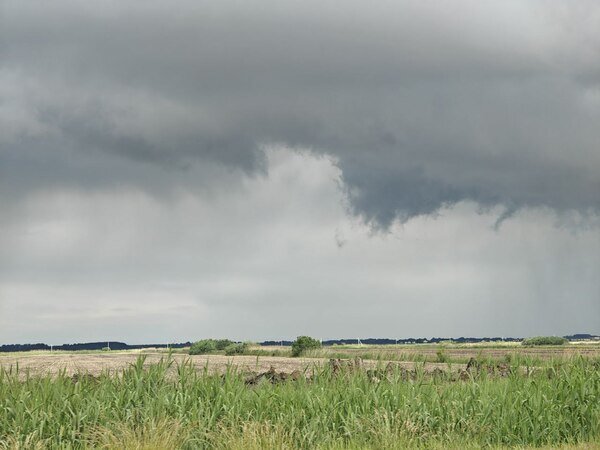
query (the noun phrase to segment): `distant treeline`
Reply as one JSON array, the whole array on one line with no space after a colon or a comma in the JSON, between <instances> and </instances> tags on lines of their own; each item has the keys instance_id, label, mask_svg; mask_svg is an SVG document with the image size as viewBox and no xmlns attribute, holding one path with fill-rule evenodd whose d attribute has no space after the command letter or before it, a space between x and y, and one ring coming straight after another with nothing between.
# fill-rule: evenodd
<instances>
[{"instance_id":1,"label":"distant treeline","mask_svg":"<svg viewBox=\"0 0 600 450\"><path fill-rule=\"evenodd\" d=\"M181 348L190 346L191 342L167 344L148 344L132 345L121 342L113 341L108 342L98 342L82 343L55 345L51 346L43 343L31 344L8 344L0 346L0 352L17 352L37 350L57 350L70 351L93 350L101 350L108 347L112 350L125 350L151 348Z\"/></svg>"},{"instance_id":2,"label":"distant treeline","mask_svg":"<svg viewBox=\"0 0 600 450\"><path fill-rule=\"evenodd\" d=\"M499 337L485 338L471 338L462 337L458 338L417 338L395 339L384 338L348 339L326 340L321 341L323 346L357 344L359 343L369 345L411 344L438 343L451 341L457 343L501 342L520 342L523 338L503 338ZM288 346L292 345L292 341L265 341L259 344L265 346Z\"/></svg>"},{"instance_id":3,"label":"distant treeline","mask_svg":"<svg viewBox=\"0 0 600 450\"><path fill-rule=\"evenodd\" d=\"M57 350L70 351L93 350L100 350L110 347L111 350L125 350L151 348L181 348L188 347L193 343L189 342L168 344L146 344L132 345L121 342L111 341L109 342L99 342L66 344L51 346L43 343L31 344L10 344L0 345L0 352L19 352L37 350ZM452 342L459 343L504 342L520 342L524 338L502 337L489 337L477 338L473 337L443 338L408 338L404 339L372 338L361 339L359 343L370 345L413 344ZM351 344L357 344L359 340L355 338L353 339L325 340L321 343L325 346ZM573 334L573 335L562 336L570 341L593 339L600 339L600 336L588 334ZM291 346L294 341L282 340L277 341L269 340L258 343L262 346Z\"/></svg>"},{"instance_id":4,"label":"distant treeline","mask_svg":"<svg viewBox=\"0 0 600 450\"><path fill-rule=\"evenodd\" d=\"M360 343L364 344L377 345L408 344L439 343L443 342L464 343L499 342L520 342L524 338L502 337L485 337L481 338L473 337L446 338L438 337L432 338L412 338L400 339L378 338L372 338L360 339ZM354 338L352 339L325 340L321 341L323 346L355 344L359 343L359 339ZM596 339L600 339L600 336L588 334L576 334L563 337L571 341L577 340ZM291 346L293 341L273 341L271 340L260 343L260 345L267 346Z\"/></svg>"}]
</instances>

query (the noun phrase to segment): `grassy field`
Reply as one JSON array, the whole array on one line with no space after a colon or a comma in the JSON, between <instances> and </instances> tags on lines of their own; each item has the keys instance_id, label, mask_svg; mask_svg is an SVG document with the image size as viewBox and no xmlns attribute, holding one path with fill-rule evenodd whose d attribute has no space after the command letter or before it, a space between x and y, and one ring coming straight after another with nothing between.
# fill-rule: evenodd
<instances>
[{"instance_id":1,"label":"grassy field","mask_svg":"<svg viewBox=\"0 0 600 450\"><path fill-rule=\"evenodd\" d=\"M301 376L273 383L267 378L248 384L249 377L236 365L216 373L200 369L190 361L167 355L148 364L134 354L135 363L124 369L96 376L70 375L63 371L51 376L28 376L14 366L4 367L0 373L0 448L190 448L283 448L321 449L398 448L518 448L531 447L600 448L600 358L577 356L543 359L535 371L526 373L513 361L506 377L486 369L470 372L460 379L446 371L426 372L419 363L409 375L400 364L387 371L375 369L376 362L364 369L335 371L328 365L314 366Z\"/></svg>"},{"instance_id":2,"label":"grassy field","mask_svg":"<svg viewBox=\"0 0 600 450\"><path fill-rule=\"evenodd\" d=\"M501 345L479 344L465 345L450 344L440 345L426 344L417 346L412 345L371 348L358 347L338 349L334 347L323 348L324 356L328 353L348 356L352 357L358 355L366 359L379 358L389 360L466 363L472 358L484 361L495 362L511 362L516 364L533 366L542 365L549 360L568 359L574 356L600 357L600 343L587 343L579 345L526 347L513 343Z\"/></svg>"},{"instance_id":3,"label":"grassy field","mask_svg":"<svg viewBox=\"0 0 600 450\"><path fill-rule=\"evenodd\" d=\"M600 358L600 342L594 341L589 341L559 346L545 346L525 347L515 342L500 343L452 344L454 343L434 344L373 345L339 345L325 347L309 352L308 355L318 358L350 358L359 357L370 360L421 362L439 362L465 364L472 358L482 361L491 362L509 362L525 366L532 366L543 365L550 360L569 359L575 356L594 357ZM290 356L290 347L274 347L253 348L258 353L285 356Z\"/></svg>"}]
</instances>

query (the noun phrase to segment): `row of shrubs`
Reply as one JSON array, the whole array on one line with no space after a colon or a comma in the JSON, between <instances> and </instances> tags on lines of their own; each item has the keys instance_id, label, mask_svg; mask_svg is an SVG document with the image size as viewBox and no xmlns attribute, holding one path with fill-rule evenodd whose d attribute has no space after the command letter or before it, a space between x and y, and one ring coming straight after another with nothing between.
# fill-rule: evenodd
<instances>
[{"instance_id":1,"label":"row of shrubs","mask_svg":"<svg viewBox=\"0 0 600 450\"><path fill-rule=\"evenodd\" d=\"M246 342L235 342L228 339L203 339L192 344L189 351L189 355L198 355L222 352L226 355L235 355L248 354L250 351L250 344ZM321 348L322 345L320 341L308 336L299 336L292 344L292 356L300 356L306 353L307 351Z\"/></svg>"},{"instance_id":2,"label":"row of shrubs","mask_svg":"<svg viewBox=\"0 0 600 450\"><path fill-rule=\"evenodd\" d=\"M521 344L525 346L531 346L552 345L564 345L569 342L566 338L562 337L554 336L537 336L539 337L534 337L522 340Z\"/></svg>"},{"instance_id":3,"label":"row of shrubs","mask_svg":"<svg viewBox=\"0 0 600 450\"><path fill-rule=\"evenodd\" d=\"M189 351L189 355L198 355L222 352L227 355L260 354L260 350L251 350L250 344L246 342L235 342L228 339L203 339L192 344ZM308 336L300 336L292 343L291 350L292 356L296 357L301 356L312 350L320 349L323 345L320 341ZM552 336L540 336L522 340L522 345L527 346L554 345L564 345L568 343L568 340L562 337ZM437 351L438 362L444 362L446 359L442 349Z\"/></svg>"},{"instance_id":4,"label":"row of shrubs","mask_svg":"<svg viewBox=\"0 0 600 450\"><path fill-rule=\"evenodd\" d=\"M240 343L238 342L234 342L228 339L203 339L192 344L189 351L189 355L195 355L208 354L218 352L223 352L227 355L245 354L249 348L249 344L245 342Z\"/></svg>"}]
</instances>

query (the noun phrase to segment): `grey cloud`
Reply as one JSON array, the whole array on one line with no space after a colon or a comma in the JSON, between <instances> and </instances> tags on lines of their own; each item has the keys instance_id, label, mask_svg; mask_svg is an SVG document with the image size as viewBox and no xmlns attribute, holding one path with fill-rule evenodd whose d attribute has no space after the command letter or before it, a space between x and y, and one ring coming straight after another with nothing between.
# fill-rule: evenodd
<instances>
[{"instance_id":1,"label":"grey cloud","mask_svg":"<svg viewBox=\"0 0 600 450\"><path fill-rule=\"evenodd\" d=\"M67 342L117 338L129 342L182 341L210 336L229 336L236 339L288 339L304 333L325 338L345 336L429 336L563 334L600 331L600 282L596 274L600 263L600 238L596 228L583 228L576 234L555 225L545 211L521 211L497 233L490 233L491 213L474 214L474 205L464 202L441 211L437 220L422 215L402 225L394 224L392 233L371 234L365 225L346 214L335 181L340 171L327 159L281 149L268 151L269 176L249 179L242 194L222 191L214 197L182 194L168 203L135 189L97 192L41 192L20 204L19 221L1 228L0 246L0 342Z\"/></svg>"},{"instance_id":2,"label":"grey cloud","mask_svg":"<svg viewBox=\"0 0 600 450\"><path fill-rule=\"evenodd\" d=\"M2 92L5 118L18 109L11 138L0 138L0 176L11 189L21 192L58 183L98 189L123 182L156 192L184 184L192 188L208 182L195 171L203 167L247 174L265 173L263 146L277 143L335 157L353 212L378 227L389 227L392 222L435 213L444 206L471 199L483 208L505 207L497 225L519 208L538 207L596 213L600 210L600 154L597 150L600 118L600 9L596 2L515 2L489 3L465 1L441 4L411 1L377 3L277 2L184 2L175 7L159 2L82 4L66 1L52 4L8 2L4 6L2 76L13 84ZM206 175L217 185L227 185L219 177Z\"/></svg>"}]
</instances>

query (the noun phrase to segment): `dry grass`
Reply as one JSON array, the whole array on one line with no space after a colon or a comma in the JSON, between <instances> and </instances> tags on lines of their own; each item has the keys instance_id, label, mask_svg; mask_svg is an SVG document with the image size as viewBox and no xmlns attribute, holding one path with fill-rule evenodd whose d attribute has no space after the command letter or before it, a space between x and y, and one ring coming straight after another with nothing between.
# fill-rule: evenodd
<instances>
[{"instance_id":1,"label":"dry grass","mask_svg":"<svg viewBox=\"0 0 600 450\"><path fill-rule=\"evenodd\" d=\"M90 444L90 448L109 450L153 450L176 449L181 448L188 438L187 430L176 420L161 419L163 420L151 420L140 427L134 428L123 423L115 424L111 426L99 427L88 434L87 438Z\"/></svg>"}]
</instances>

